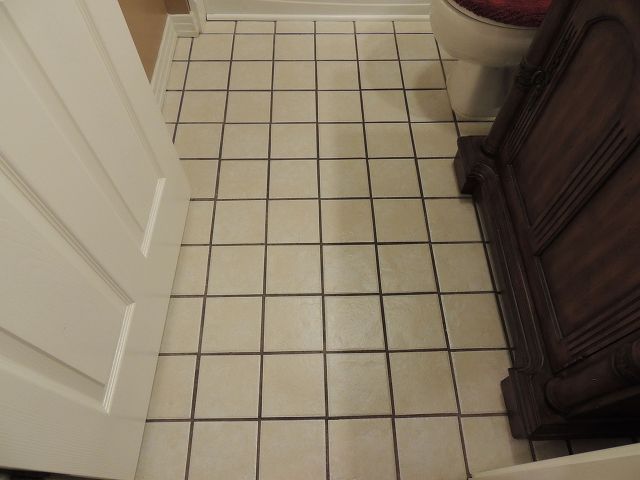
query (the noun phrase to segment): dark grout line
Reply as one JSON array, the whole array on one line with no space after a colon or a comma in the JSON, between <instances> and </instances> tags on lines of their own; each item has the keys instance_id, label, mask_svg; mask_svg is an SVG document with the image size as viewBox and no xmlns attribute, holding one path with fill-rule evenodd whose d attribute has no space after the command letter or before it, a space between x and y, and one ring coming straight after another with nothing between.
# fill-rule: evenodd
<instances>
[{"instance_id":1,"label":"dark grout line","mask_svg":"<svg viewBox=\"0 0 640 480\"><path fill-rule=\"evenodd\" d=\"M479 295L494 294L501 293L491 290L480 290L478 291L422 291L400 292L354 292L326 293L324 295L328 297L370 296L391 296L434 295L438 294L442 296L453 295ZM248 293L238 292L240 293L216 294L207 294L206 296L210 298L257 297L297 297L320 296L320 292L279 293ZM171 298L202 298L206 295L200 294L171 294Z\"/></svg>"},{"instance_id":2,"label":"dark grout line","mask_svg":"<svg viewBox=\"0 0 640 480\"><path fill-rule=\"evenodd\" d=\"M330 247L345 246L360 246L383 245L393 245L397 246L410 245L470 245L477 244L484 245L484 242L480 240L472 241L450 241L446 242L442 241L391 241L379 242L371 241L349 242L326 242L322 243L316 242L267 242L266 245L271 246L326 246ZM217 247L238 247L261 246L266 244L260 242L252 243L213 243L212 246ZM206 243L183 243L180 247L198 247L209 246L212 244Z\"/></svg>"},{"instance_id":3,"label":"dark grout line","mask_svg":"<svg viewBox=\"0 0 640 480\"><path fill-rule=\"evenodd\" d=\"M375 200L428 200L432 201L447 200L469 200L471 196L428 196L424 197L414 196L381 196L365 197L361 196L343 197L317 197L278 197L274 198L260 197L237 197L217 198L211 197L196 197L190 198L190 202L225 202L229 201L233 202L246 201L313 201L318 199L324 201L331 201L368 200L372 198ZM281 161L276 159L276 162Z\"/></svg>"}]
</instances>

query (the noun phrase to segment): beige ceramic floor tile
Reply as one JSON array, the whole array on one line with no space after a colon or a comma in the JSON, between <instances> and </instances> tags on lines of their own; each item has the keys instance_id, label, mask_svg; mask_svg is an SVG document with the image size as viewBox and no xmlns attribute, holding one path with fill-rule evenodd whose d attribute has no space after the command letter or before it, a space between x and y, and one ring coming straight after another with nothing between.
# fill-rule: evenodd
<instances>
[{"instance_id":1,"label":"beige ceramic floor tile","mask_svg":"<svg viewBox=\"0 0 640 480\"><path fill-rule=\"evenodd\" d=\"M268 227L268 243L319 243L319 223L318 204L317 200L278 200L269 202Z\"/></svg>"},{"instance_id":2,"label":"beige ceramic floor tile","mask_svg":"<svg viewBox=\"0 0 640 480\"><path fill-rule=\"evenodd\" d=\"M235 356L201 356L195 414L196 418L238 418L255 417L258 413L258 397L260 366L260 355L239 355Z\"/></svg>"},{"instance_id":3,"label":"beige ceramic floor tile","mask_svg":"<svg viewBox=\"0 0 640 480\"><path fill-rule=\"evenodd\" d=\"M322 232L323 242L328 243L365 242L373 242L373 225L371 211L371 205L369 200L322 200Z\"/></svg>"},{"instance_id":4,"label":"beige ceramic floor tile","mask_svg":"<svg viewBox=\"0 0 640 480\"><path fill-rule=\"evenodd\" d=\"M425 245L379 245L380 270L383 292L388 293L413 292L431 292L436 290L435 282L429 247Z\"/></svg>"},{"instance_id":5,"label":"beige ceramic floor tile","mask_svg":"<svg viewBox=\"0 0 640 480\"><path fill-rule=\"evenodd\" d=\"M322 91L318 93L318 117L320 122L362 122L362 111L359 92L353 91Z\"/></svg>"},{"instance_id":6,"label":"beige ceramic floor tile","mask_svg":"<svg viewBox=\"0 0 640 480\"><path fill-rule=\"evenodd\" d=\"M320 189L322 198L337 198L360 197L369 196L369 190L367 170L367 165L365 160L320 160Z\"/></svg>"},{"instance_id":7,"label":"beige ceramic floor tile","mask_svg":"<svg viewBox=\"0 0 640 480\"><path fill-rule=\"evenodd\" d=\"M317 21L316 24L316 33L353 33L354 29L353 22L349 21Z\"/></svg>"},{"instance_id":8,"label":"beige ceramic floor tile","mask_svg":"<svg viewBox=\"0 0 640 480\"><path fill-rule=\"evenodd\" d=\"M455 71L457 63L457 61L443 61L442 63L445 77L447 82L451 80L453 72ZM444 50L441 50L442 53L444 53Z\"/></svg>"},{"instance_id":9,"label":"beige ceramic floor tile","mask_svg":"<svg viewBox=\"0 0 640 480\"><path fill-rule=\"evenodd\" d=\"M211 262L208 289L209 294L224 294L235 295L258 294L263 293L263 269L264 247L260 246L214 246L211 250Z\"/></svg>"},{"instance_id":10,"label":"beige ceramic floor tile","mask_svg":"<svg viewBox=\"0 0 640 480\"><path fill-rule=\"evenodd\" d=\"M323 344L322 303L321 297L287 297L266 297L265 305L264 347L266 351L289 351L322 350Z\"/></svg>"},{"instance_id":11,"label":"beige ceramic floor tile","mask_svg":"<svg viewBox=\"0 0 640 480\"><path fill-rule=\"evenodd\" d=\"M264 242L265 234L266 200L241 200L239 201L221 201L217 202L213 232L213 244L235 244L258 243Z\"/></svg>"},{"instance_id":12,"label":"beige ceramic floor tile","mask_svg":"<svg viewBox=\"0 0 640 480\"><path fill-rule=\"evenodd\" d=\"M269 246L267 254L267 278L266 291L270 294L313 293L320 293L321 289L320 270L320 251L319 246L286 245L288 246Z\"/></svg>"},{"instance_id":13,"label":"beige ceramic floor tile","mask_svg":"<svg viewBox=\"0 0 640 480\"><path fill-rule=\"evenodd\" d=\"M379 61L359 61L362 89L373 89L402 88L402 78L400 72L400 68L397 62Z\"/></svg>"},{"instance_id":14,"label":"beige ceramic floor tile","mask_svg":"<svg viewBox=\"0 0 640 480\"><path fill-rule=\"evenodd\" d=\"M454 417L444 417L440 418L401 418L396 420L399 463L402 480L422 480L426 478L431 478L441 480L458 480L466 478L466 472L461 442L458 420Z\"/></svg>"},{"instance_id":15,"label":"beige ceramic floor tile","mask_svg":"<svg viewBox=\"0 0 640 480\"><path fill-rule=\"evenodd\" d=\"M234 61L231 70L229 88L233 90L258 90L271 89L272 81L272 61Z\"/></svg>"},{"instance_id":16,"label":"beige ceramic floor tile","mask_svg":"<svg viewBox=\"0 0 640 480\"><path fill-rule=\"evenodd\" d=\"M422 203L421 200L407 199L376 199L374 202L377 238L378 242L395 242L428 241L428 236Z\"/></svg>"},{"instance_id":17,"label":"beige ceramic floor tile","mask_svg":"<svg viewBox=\"0 0 640 480\"><path fill-rule=\"evenodd\" d=\"M265 34L274 33L275 29L275 22L271 21L238 21L236 28L235 33L239 34L250 33L261 33Z\"/></svg>"},{"instance_id":18,"label":"beige ceramic floor tile","mask_svg":"<svg viewBox=\"0 0 640 480\"><path fill-rule=\"evenodd\" d=\"M183 477L185 472L189 439L190 422L163 422L161 423L149 423L145 425L141 449L135 476L135 480L172 480Z\"/></svg>"},{"instance_id":19,"label":"beige ceramic floor tile","mask_svg":"<svg viewBox=\"0 0 640 480\"><path fill-rule=\"evenodd\" d=\"M441 290L447 292L484 291L489 291L493 289L483 246L479 244L440 244L433 246L436 264Z\"/></svg>"},{"instance_id":20,"label":"beige ceramic floor tile","mask_svg":"<svg viewBox=\"0 0 640 480\"><path fill-rule=\"evenodd\" d=\"M190 202L182 240L182 244L209 244L211 223L213 211L213 202L209 201L200 201L194 202Z\"/></svg>"},{"instance_id":21,"label":"beige ceramic floor tile","mask_svg":"<svg viewBox=\"0 0 640 480\"><path fill-rule=\"evenodd\" d=\"M356 49L354 37L350 35L326 35L320 34L316 36L316 56L317 60L356 60Z\"/></svg>"},{"instance_id":22,"label":"beige ceramic floor tile","mask_svg":"<svg viewBox=\"0 0 640 480\"><path fill-rule=\"evenodd\" d=\"M218 165L218 161L212 160L207 161L201 160L183 160L181 163L187 177L191 190L191 198L213 198L215 193L215 189Z\"/></svg>"},{"instance_id":23,"label":"beige ceramic floor tile","mask_svg":"<svg viewBox=\"0 0 640 480\"><path fill-rule=\"evenodd\" d=\"M276 33L314 33L314 21L298 21L287 20L283 21L276 21Z\"/></svg>"},{"instance_id":24,"label":"beige ceramic floor tile","mask_svg":"<svg viewBox=\"0 0 640 480\"><path fill-rule=\"evenodd\" d=\"M362 92L365 122L380 122L407 121L407 112L403 90L371 90Z\"/></svg>"},{"instance_id":25,"label":"beige ceramic floor tile","mask_svg":"<svg viewBox=\"0 0 640 480\"><path fill-rule=\"evenodd\" d=\"M219 35L202 35L193 39L193 43L190 60L229 60L231 56L231 52L233 39L233 35L221 34Z\"/></svg>"},{"instance_id":26,"label":"beige ceramic floor tile","mask_svg":"<svg viewBox=\"0 0 640 480\"><path fill-rule=\"evenodd\" d=\"M426 160L419 160L420 174L424 195L428 197L439 197L458 196L462 195L458 187L452 159L430 159Z\"/></svg>"},{"instance_id":27,"label":"beige ceramic floor tile","mask_svg":"<svg viewBox=\"0 0 640 480\"><path fill-rule=\"evenodd\" d=\"M378 293L378 283L376 266L375 251L373 246L365 245L346 245L342 246L323 246L325 293Z\"/></svg>"},{"instance_id":28,"label":"beige ceramic floor tile","mask_svg":"<svg viewBox=\"0 0 640 480\"><path fill-rule=\"evenodd\" d=\"M198 298L172 298L169 302L167 317L160 350L163 353L177 353L196 352L198 348L199 333L202 314L202 300Z\"/></svg>"},{"instance_id":29,"label":"beige ceramic floor tile","mask_svg":"<svg viewBox=\"0 0 640 480\"><path fill-rule=\"evenodd\" d=\"M305 91L278 91L273 93L273 122L315 122L316 116L316 103L315 92Z\"/></svg>"},{"instance_id":30,"label":"beige ceramic floor tile","mask_svg":"<svg viewBox=\"0 0 640 480\"><path fill-rule=\"evenodd\" d=\"M453 115L447 92L446 90L413 90L406 92L408 105L411 119L412 122L440 122L453 121Z\"/></svg>"},{"instance_id":31,"label":"beige ceramic floor tile","mask_svg":"<svg viewBox=\"0 0 640 480\"><path fill-rule=\"evenodd\" d=\"M365 154L362 125L356 124L342 125L344 124L321 124L319 128L320 158L363 158Z\"/></svg>"},{"instance_id":32,"label":"beige ceramic floor tile","mask_svg":"<svg viewBox=\"0 0 640 480\"><path fill-rule=\"evenodd\" d=\"M413 123L412 128L417 155L420 157L454 157L457 151L457 134L454 123Z\"/></svg>"},{"instance_id":33,"label":"beige ceramic floor tile","mask_svg":"<svg viewBox=\"0 0 640 480\"><path fill-rule=\"evenodd\" d=\"M329 422L329 454L331 478L337 480L357 479L378 480L387 480L396 478L393 439L391 420L387 419L357 419L355 420L337 420Z\"/></svg>"},{"instance_id":34,"label":"beige ceramic floor tile","mask_svg":"<svg viewBox=\"0 0 640 480\"><path fill-rule=\"evenodd\" d=\"M271 199L278 198L317 198L318 193L317 176L317 162L314 160L281 160L270 162L270 176L269 195Z\"/></svg>"},{"instance_id":35,"label":"beige ceramic floor tile","mask_svg":"<svg viewBox=\"0 0 640 480\"><path fill-rule=\"evenodd\" d=\"M179 124L176 132L175 145L179 155L182 158L218 158L220 145L221 131L221 124Z\"/></svg>"},{"instance_id":36,"label":"beige ceramic floor tile","mask_svg":"<svg viewBox=\"0 0 640 480\"><path fill-rule=\"evenodd\" d=\"M447 352L412 352L410 353L391 353L390 356L396 414L421 414L444 413L455 413L457 409L451 370Z\"/></svg>"},{"instance_id":37,"label":"beige ceramic floor tile","mask_svg":"<svg viewBox=\"0 0 640 480\"><path fill-rule=\"evenodd\" d=\"M507 376L511 363L508 351L470 351L453 353L453 362L462 413L500 413L506 411L499 383Z\"/></svg>"},{"instance_id":38,"label":"beige ceramic floor tile","mask_svg":"<svg viewBox=\"0 0 640 480\"><path fill-rule=\"evenodd\" d=\"M308 61L285 62L276 60L274 74L274 89L279 90L288 90L311 89L315 89L315 69L314 62Z\"/></svg>"},{"instance_id":39,"label":"beige ceramic floor tile","mask_svg":"<svg viewBox=\"0 0 640 480\"><path fill-rule=\"evenodd\" d=\"M356 33L394 33L393 22L389 21L356 21Z\"/></svg>"},{"instance_id":40,"label":"beige ceramic floor tile","mask_svg":"<svg viewBox=\"0 0 640 480\"><path fill-rule=\"evenodd\" d=\"M536 460L545 460L569 455L569 449L568 451L567 441L563 440L548 440L546 441L536 441L532 442L536 458Z\"/></svg>"},{"instance_id":41,"label":"beige ceramic floor tile","mask_svg":"<svg viewBox=\"0 0 640 480\"><path fill-rule=\"evenodd\" d=\"M307 34L289 34L285 35L276 35L275 42L275 60L314 60L315 56L314 49L314 36Z\"/></svg>"},{"instance_id":42,"label":"beige ceramic floor tile","mask_svg":"<svg viewBox=\"0 0 640 480\"><path fill-rule=\"evenodd\" d=\"M401 61L402 71L404 80L405 88L409 89L432 88L445 88L445 81L441 65L439 61L435 60L433 61Z\"/></svg>"},{"instance_id":43,"label":"beige ceramic floor tile","mask_svg":"<svg viewBox=\"0 0 640 480\"><path fill-rule=\"evenodd\" d=\"M397 59L396 43L393 34L357 34L358 56L359 60L390 60Z\"/></svg>"},{"instance_id":44,"label":"beige ceramic floor tile","mask_svg":"<svg viewBox=\"0 0 640 480\"><path fill-rule=\"evenodd\" d=\"M260 351L262 304L262 300L258 297L221 297L207 299L202 338L202 352L255 352Z\"/></svg>"},{"instance_id":45,"label":"beige ceramic floor tile","mask_svg":"<svg viewBox=\"0 0 640 480\"><path fill-rule=\"evenodd\" d=\"M192 401L194 376L196 359L195 355L187 356L163 356L158 358L150 403L146 417L153 419L180 418L190 418Z\"/></svg>"},{"instance_id":46,"label":"beige ceramic floor tile","mask_svg":"<svg viewBox=\"0 0 640 480\"><path fill-rule=\"evenodd\" d=\"M162 107L162 112L165 122L174 123L178 121L178 115L180 106L180 102L182 97L182 92L166 91Z\"/></svg>"},{"instance_id":47,"label":"beige ceramic floor tile","mask_svg":"<svg viewBox=\"0 0 640 480\"><path fill-rule=\"evenodd\" d=\"M374 197L420 197L420 189L414 159L374 159L369 161L369 165L371 177L371 184L372 192Z\"/></svg>"},{"instance_id":48,"label":"beige ceramic floor tile","mask_svg":"<svg viewBox=\"0 0 640 480\"><path fill-rule=\"evenodd\" d=\"M357 90L359 87L358 72L358 64L354 61L322 61L317 62L318 82L318 90Z\"/></svg>"},{"instance_id":49,"label":"beige ceramic floor tile","mask_svg":"<svg viewBox=\"0 0 640 480\"><path fill-rule=\"evenodd\" d=\"M368 123L366 126L367 144L369 157L374 158L413 157L413 151L410 132L408 124L402 123Z\"/></svg>"},{"instance_id":50,"label":"beige ceramic floor tile","mask_svg":"<svg viewBox=\"0 0 640 480\"><path fill-rule=\"evenodd\" d=\"M445 316L450 343L452 348L501 348L506 346L502 324L496 300L493 294L464 294L462 295L447 295L442 297Z\"/></svg>"},{"instance_id":51,"label":"beige ceramic floor tile","mask_svg":"<svg viewBox=\"0 0 640 480\"><path fill-rule=\"evenodd\" d=\"M235 29L235 21L206 21L203 27L202 33L233 33Z\"/></svg>"},{"instance_id":52,"label":"beige ceramic floor tile","mask_svg":"<svg viewBox=\"0 0 640 480\"><path fill-rule=\"evenodd\" d=\"M194 424L193 436L190 459L189 480L227 480L232 478L243 479L255 479L256 463L257 422L251 421L241 422L198 422Z\"/></svg>"},{"instance_id":53,"label":"beige ceramic floor tile","mask_svg":"<svg viewBox=\"0 0 640 480\"><path fill-rule=\"evenodd\" d=\"M180 115L180 122L222 122L224 118L226 96L226 92L212 91L188 91L184 93Z\"/></svg>"},{"instance_id":54,"label":"beige ceramic floor tile","mask_svg":"<svg viewBox=\"0 0 640 480\"><path fill-rule=\"evenodd\" d=\"M265 160L242 160L234 161L226 160L221 163L220 172L220 179L218 189L218 198L224 199L235 198L233 199L252 198L266 198L267 190L267 172L268 162Z\"/></svg>"},{"instance_id":55,"label":"beige ceramic floor tile","mask_svg":"<svg viewBox=\"0 0 640 480\"><path fill-rule=\"evenodd\" d=\"M404 33L432 33L431 25L429 21L406 21L395 21L395 30L397 34Z\"/></svg>"},{"instance_id":56,"label":"beige ceramic floor tile","mask_svg":"<svg viewBox=\"0 0 640 480\"><path fill-rule=\"evenodd\" d=\"M515 465L519 465L531 461L531 456L528 441L524 440L517 440L512 438L509 428L507 416L494 416L492 417L470 417L462 419L463 433L469 467L472 473L477 473L488 470Z\"/></svg>"},{"instance_id":57,"label":"beige ceramic floor tile","mask_svg":"<svg viewBox=\"0 0 640 480\"><path fill-rule=\"evenodd\" d=\"M325 411L324 394L324 364L322 354L296 354L294 355L270 355L264 357L263 390L263 396L262 415L267 416L305 416L324 415Z\"/></svg>"},{"instance_id":58,"label":"beige ceramic floor tile","mask_svg":"<svg viewBox=\"0 0 640 480\"><path fill-rule=\"evenodd\" d=\"M200 295L204 293L204 287L206 274L208 251L208 247L194 246L181 247L174 279L172 293L179 295Z\"/></svg>"},{"instance_id":59,"label":"beige ceramic floor tile","mask_svg":"<svg viewBox=\"0 0 640 480\"><path fill-rule=\"evenodd\" d=\"M262 423L260 442L260 480L300 479L315 480L324 480L326 476L325 426L323 421L311 420L304 421L271 421Z\"/></svg>"},{"instance_id":60,"label":"beige ceramic floor tile","mask_svg":"<svg viewBox=\"0 0 640 480\"><path fill-rule=\"evenodd\" d=\"M385 353L342 353L327 355L327 373L329 408L329 415L336 416L391 414L391 406L386 358Z\"/></svg>"},{"instance_id":61,"label":"beige ceramic floor tile","mask_svg":"<svg viewBox=\"0 0 640 480\"><path fill-rule=\"evenodd\" d=\"M176 44L176 48L175 48L173 60L189 60L189 54L191 46L192 40L191 38L178 38Z\"/></svg>"},{"instance_id":62,"label":"beige ceramic floor tile","mask_svg":"<svg viewBox=\"0 0 640 480\"><path fill-rule=\"evenodd\" d=\"M266 122L270 122L271 92L251 92L239 91L237 92L229 92L226 121L235 123Z\"/></svg>"},{"instance_id":63,"label":"beige ceramic floor tile","mask_svg":"<svg viewBox=\"0 0 640 480\"><path fill-rule=\"evenodd\" d=\"M481 240L480 231L472 198L471 199L443 199L439 200L429 200L425 201L431 234L433 241L445 242L458 241L477 241Z\"/></svg>"},{"instance_id":64,"label":"beige ceramic floor tile","mask_svg":"<svg viewBox=\"0 0 640 480\"><path fill-rule=\"evenodd\" d=\"M439 59L438 52L434 38L432 34L398 34L397 39L399 52L401 60L435 60Z\"/></svg>"},{"instance_id":65,"label":"beige ceramic floor tile","mask_svg":"<svg viewBox=\"0 0 640 480\"><path fill-rule=\"evenodd\" d=\"M225 127L222 154L223 158L248 159L268 158L269 136L269 125L263 124L227 124Z\"/></svg>"},{"instance_id":66,"label":"beige ceramic floor tile","mask_svg":"<svg viewBox=\"0 0 640 480\"><path fill-rule=\"evenodd\" d=\"M279 124L274 124L271 128L271 158L317 158L317 148L316 141L317 137L315 124L289 124L285 125Z\"/></svg>"},{"instance_id":67,"label":"beige ceramic floor tile","mask_svg":"<svg viewBox=\"0 0 640 480\"><path fill-rule=\"evenodd\" d=\"M380 309L380 299L376 296L347 296L343 297L331 296L325 298L326 342L328 350L384 349L384 339L382 327L382 319Z\"/></svg>"},{"instance_id":68,"label":"beige ceramic floor tile","mask_svg":"<svg viewBox=\"0 0 640 480\"><path fill-rule=\"evenodd\" d=\"M438 299L436 295L403 295L399 296L384 296L385 319L389 349L412 349L435 348L446 348L446 343Z\"/></svg>"},{"instance_id":69,"label":"beige ceramic floor tile","mask_svg":"<svg viewBox=\"0 0 640 480\"><path fill-rule=\"evenodd\" d=\"M271 60L273 56L273 35L267 34L256 34L254 35L236 35L233 50L233 60Z\"/></svg>"}]
</instances>

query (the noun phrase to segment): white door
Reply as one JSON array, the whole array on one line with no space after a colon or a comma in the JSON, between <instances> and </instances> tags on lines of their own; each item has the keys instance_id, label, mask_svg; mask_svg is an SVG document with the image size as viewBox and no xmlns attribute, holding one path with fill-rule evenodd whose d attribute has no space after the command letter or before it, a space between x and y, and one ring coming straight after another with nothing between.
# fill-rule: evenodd
<instances>
[{"instance_id":1,"label":"white door","mask_svg":"<svg viewBox=\"0 0 640 480\"><path fill-rule=\"evenodd\" d=\"M187 205L188 187L116 0L0 0L0 468L39 470L105 478L130 478L134 475Z\"/></svg>"}]
</instances>

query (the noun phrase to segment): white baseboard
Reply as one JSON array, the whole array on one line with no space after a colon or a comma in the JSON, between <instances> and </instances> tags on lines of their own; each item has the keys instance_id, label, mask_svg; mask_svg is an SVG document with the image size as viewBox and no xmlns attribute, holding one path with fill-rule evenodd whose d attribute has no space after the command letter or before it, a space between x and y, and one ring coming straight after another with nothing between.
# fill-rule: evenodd
<instances>
[{"instance_id":1,"label":"white baseboard","mask_svg":"<svg viewBox=\"0 0 640 480\"><path fill-rule=\"evenodd\" d=\"M178 37L194 37L198 36L201 30L200 27L200 22L196 13L193 11L187 14L179 14L169 15L169 19L171 20L175 31Z\"/></svg>"},{"instance_id":2,"label":"white baseboard","mask_svg":"<svg viewBox=\"0 0 640 480\"><path fill-rule=\"evenodd\" d=\"M398 20L421 21L430 19L430 14L420 14L416 13L400 14L369 14L365 15L361 14L330 15L316 14L213 14L209 13L207 16L207 21L234 20L248 20L261 21L287 20L291 21L296 20L339 21L374 20Z\"/></svg>"},{"instance_id":3,"label":"white baseboard","mask_svg":"<svg viewBox=\"0 0 640 480\"><path fill-rule=\"evenodd\" d=\"M167 18L153 73L151 79L151 84L152 90L158 104L162 107L165 91L177 42L178 36L170 15Z\"/></svg>"}]
</instances>

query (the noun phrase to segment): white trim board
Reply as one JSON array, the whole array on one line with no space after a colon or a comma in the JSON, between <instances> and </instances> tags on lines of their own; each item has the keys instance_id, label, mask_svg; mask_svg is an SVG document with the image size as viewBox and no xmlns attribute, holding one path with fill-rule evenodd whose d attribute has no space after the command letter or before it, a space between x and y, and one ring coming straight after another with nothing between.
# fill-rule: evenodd
<instances>
[{"instance_id":1,"label":"white trim board","mask_svg":"<svg viewBox=\"0 0 640 480\"><path fill-rule=\"evenodd\" d=\"M217 14L208 13L206 17L208 21L236 20L251 21L272 21L279 20L284 21L303 20L314 21L312 20L323 21L346 21L369 20L375 21L390 20L427 21L430 19L430 14L377 14L365 15L358 14L346 15L295 14Z\"/></svg>"}]
</instances>

